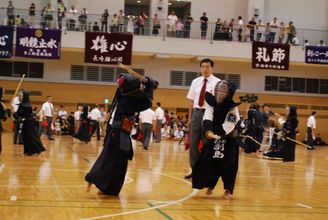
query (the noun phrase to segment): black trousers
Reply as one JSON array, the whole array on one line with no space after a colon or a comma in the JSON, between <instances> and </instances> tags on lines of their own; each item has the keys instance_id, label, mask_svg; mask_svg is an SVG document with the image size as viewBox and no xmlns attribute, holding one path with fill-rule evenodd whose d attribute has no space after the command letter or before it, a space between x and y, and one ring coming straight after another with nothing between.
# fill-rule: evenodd
<instances>
[{"instance_id":1,"label":"black trousers","mask_svg":"<svg viewBox=\"0 0 328 220\"><path fill-rule=\"evenodd\" d=\"M92 133L90 135L91 138L96 131L97 131L97 140L100 140L100 134L99 121L94 120L93 119L91 123L92 125Z\"/></svg>"},{"instance_id":2,"label":"black trousers","mask_svg":"<svg viewBox=\"0 0 328 220\"><path fill-rule=\"evenodd\" d=\"M307 128L307 145L308 145L313 148L313 137L312 128L308 127Z\"/></svg>"},{"instance_id":3,"label":"black trousers","mask_svg":"<svg viewBox=\"0 0 328 220\"><path fill-rule=\"evenodd\" d=\"M46 133L48 137L48 139L51 139L52 137L52 131L51 127L52 125L52 121L53 117L50 117L46 116L46 119L48 123L47 129Z\"/></svg>"}]
</instances>

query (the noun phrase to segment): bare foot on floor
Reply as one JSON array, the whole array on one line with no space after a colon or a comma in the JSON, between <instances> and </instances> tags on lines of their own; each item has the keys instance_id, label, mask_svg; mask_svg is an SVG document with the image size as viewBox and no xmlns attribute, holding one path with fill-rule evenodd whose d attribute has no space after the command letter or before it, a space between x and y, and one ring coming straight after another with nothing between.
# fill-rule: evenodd
<instances>
[{"instance_id":1,"label":"bare foot on floor","mask_svg":"<svg viewBox=\"0 0 328 220\"><path fill-rule=\"evenodd\" d=\"M87 187L86 192L90 192L92 184L93 183L88 182L87 185Z\"/></svg>"},{"instance_id":2,"label":"bare foot on floor","mask_svg":"<svg viewBox=\"0 0 328 220\"><path fill-rule=\"evenodd\" d=\"M223 198L227 200L233 199L232 198L232 193L231 195L230 190L226 190L224 194L223 193Z\"/></svg>"},{"instance_id":3,"label":"bare foot on floor","mask_svg":"<svg viewBox=\"0 0 328 220\"><path fill-rule=\"evenodd\" d=\"M106 195L106 194L99 190L97 193L97 195L103 196L101 195Z\"/></svg>"},{"instance_id":4,"label":"bare foot on floor","mask_svg":"<svg viewBox=\"0 0 328 220\"><path fill-rule=\"evenodd\" d=\"M213 189L209 188L208 189L206 193L206 195L212 195L213 191Z\"/></svg>"}]
</instances>

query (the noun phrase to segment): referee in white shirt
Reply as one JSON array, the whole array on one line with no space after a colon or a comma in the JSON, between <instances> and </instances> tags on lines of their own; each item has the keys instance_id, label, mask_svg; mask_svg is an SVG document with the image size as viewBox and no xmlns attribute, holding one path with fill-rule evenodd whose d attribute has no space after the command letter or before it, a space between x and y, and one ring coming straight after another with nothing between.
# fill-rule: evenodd
<instances>
[{"instance_id":1,"label":"referee in white shirt","mask_svg":"<svg viewBox=\"0 0 328 220\"><path fill-rule=\"evenodd\" d=\"M311 115L308 119L307 122L307 145L310 145L306 148L309 150L314 150L315 148L313 146L313 142L315 139L316 120L316 111L313 111Z\"/></svg>"},{"instance_id":2,"label":"referee in white shirt","mask_svg":"<svg viewBox=\"0 0 328 220\"><path fill-rule=\"evenodd\" d=\"M101 113L99 109L98 110L98 105L96 105L94 109L90 112L91 124L92 128L93 126L92 132L90 136L91 138L95 132L96 130L97 132L97 140L100 140L100 133L99 122L101 118Z\"/></svg>"},{"instance_id":3,"label":"referee in white shirt","mask_svg":"<svg viewBox=\"0 0 328 220\"><path fill-rule=\"evenodd\" d=\"M160 143L161 139L161 131L162 125L164 118L164 111L161 107L161 103L159 102L157 102L157 106L158 106L155 111L156 121L156 126L155 137L155 141L158 143Z\"/></svg>"},{"instance_id":4,"label":"referee in white shirt","mask_svg":"<svg viewBox=\"0 0 328 220\"><path fill-rule=\"evenodd\" d=\"M153 124L157 123L156 122L155 112L149 108L149 109L140 112L139 117L140 120L139 123L141 125L141 129L143 136L143 141L142 141L144 149L147 150L148 150L149 143L151 136L151 135L153 128Z\"/></svg>"},{"instance_id":5,"label":"referee in white shirt","mask_svg":"<svg viewBox=\"0 0 328 220\"><path fill-rule=\"evenodd\" d=\"M53 110L52 97L48 95L47 100L42 106L41 110L43 115L43 119L47 121L47 129L46 133L48 137L48 140L54 140L54 138L52 138L52 132L53 114Z\"/></svg>"},{"instance_id":6,"label":"referee in white shirt","mask_svg":"<svg viewBox=\"0 0 328 220\"><path fill-rule=\"evenodd\" d=\"M82 106L78 106L78 108L76 112L74 114L74 128L75 134L76 134L80 126L81 122Z\"/></svg>"},{"instance_id":7,"label":"referee in white shirt","mask_svg":"<svg viewBox=\"0 0 328 220\"><path fill-rule=\"evenodd\" d=\"M188 124L190 135L190 166L191 168L195 165L199 158L200 154L199 149L198 151L198 146L202 137L203 132L202 125L203 117L205 110L205 92L209 92L214 94L215 85L221 80L214 76L213 75L213 69L214 63L211 59L203 59L200 63L200 71L202 75L192 81L187 97L190 101ZM192 178L192 173L184 177L188 179Z\"/></svg>"}]
</instances>

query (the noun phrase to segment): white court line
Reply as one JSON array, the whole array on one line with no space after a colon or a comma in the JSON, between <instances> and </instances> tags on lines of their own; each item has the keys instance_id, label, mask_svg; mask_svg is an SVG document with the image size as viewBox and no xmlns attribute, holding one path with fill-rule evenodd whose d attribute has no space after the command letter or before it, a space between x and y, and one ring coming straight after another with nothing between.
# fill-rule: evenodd
<instances>
[{"instance_id":1,"label":"white court line","mask_svg":"<svg viewBox=\"0 0 328 220\"><path fill-rule=\"evenodd\" d=\"M107 215L94 217L81 219L82 220L90 220L106 218L114 217L119 216L127 215L132 214L139 213L151 210L162 208L168 206L174 205L182 202L189 199L198 193L199 190L197 189L193 189L193 190L189 195L178 200L172 201L165 204L151 207L148 208L131 211L119 213Z\"/></svg>"},{"instance_id":2,"label":"white court line","mask_svg":"<svg viewBox=\"0 0 328 220\"><path fill-rule=\"evenodd\" d=\"M180 199L172 201L153 201L151 202L160 203L166 203L164 204L155 206L137 210L119 213L107 215L93 217L80 219L83 220L91 220L98 219L109 218L119 216L127 215L144 212L161 208L169 206L179 204L177 203L181 203L191 198L197 194L199 190L197 189L193 189L191 193L188 195ZM179 178L165 174L157 172L148 171L139 169L128 169L138 171L147 172L155 174L158 174L187 183L190 185L192 184L189 181Z\"/></svg>"},{"instance_id":3,"label":"white court line","mask_svg":"<svg viewBox=\"0 0 328 220\"><path fill-rule=\"evenodd\" d=\"M57 192L59 200L63 200L63 197L59 189L59 186L58 186L52 173L52 171L50 171L50 175L53 182L55 186L55 188Z\"/></svg>"},{"instance_id":4,"label":"white court line","mask_svg":"<svg viewBox=\"0 0 328 220\"><path fill-rule=\"evenodd\" d=\"M10 197L11 202L12 201L16 201L17 200L17 196L13 195Z\"/></svg>"},{"instance_id":5,"label":"white court line","mask_svg":"<svg viewBox=\"0 0 328 220\"><path fill-rule=\"evenodd\" d=\"M0 167L0 173L3 171L6 165L5 164L1 164Z\"/></svg>"},{"instance_id":6,"label":"white court line","mask_svg":"<svg viewBox=\"0 0 328 220\"><path fill-rule=\"evenodd\" d=\"M313 207L303 204L299 203L296 203L296 205L304 208L312 209Z\"/></svg>"}]
</instances>

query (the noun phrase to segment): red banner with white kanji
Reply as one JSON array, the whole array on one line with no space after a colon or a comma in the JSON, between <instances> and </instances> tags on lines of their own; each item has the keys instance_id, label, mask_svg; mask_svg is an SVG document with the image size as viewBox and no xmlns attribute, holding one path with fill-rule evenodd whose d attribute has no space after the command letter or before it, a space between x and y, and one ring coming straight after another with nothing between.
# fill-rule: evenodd
<instances>
[{"instance_id":1,"label":"red banner with white kanji","mask_svg":"<svg viewBox=\"0 0 328 220\"><path fill-rule=\"evenodd\" d=\"M290 44L265 43L267 42L253 42L252 49L252 67L256 69L267 69L284 70L288 70L289 68Z\"/></svg>"},{"instance_id":2,"label":"red banner with white kanji","mask_svg":"<svg viewBox=\"0 0 328 220\"><path fill-rule=\"evenodd\" d=\"M86 32L85 37L85 62L88 63L109 64L113 64L122 63L126 65L131 65L132 49L132 43L133 35L129 33L113 33L91 32Z\"/></svg>"}]
</instances>

